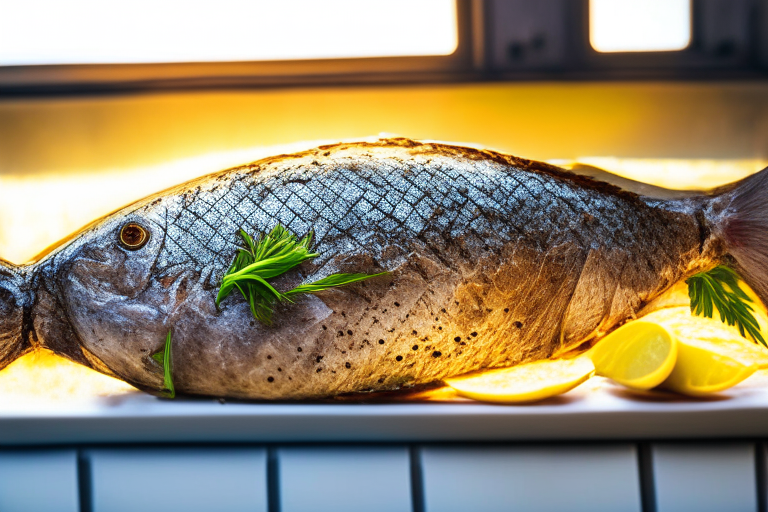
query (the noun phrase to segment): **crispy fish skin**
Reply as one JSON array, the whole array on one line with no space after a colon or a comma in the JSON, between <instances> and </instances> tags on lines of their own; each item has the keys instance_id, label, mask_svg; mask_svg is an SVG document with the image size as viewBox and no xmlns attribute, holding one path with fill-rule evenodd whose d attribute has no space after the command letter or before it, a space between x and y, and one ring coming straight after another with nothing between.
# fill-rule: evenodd
<instances>
[{"instance_id":1,"label":"crispy fish skin","mask_svg":"<svg viewBox=\"0 0 768 512\"><path fill-rule=\"evenodd\" d=\"M2 266L26 292L0 291L0 303L15 317L0 325L13 348L0 352L5 365L29 347L40 346L154 393L162 389L162 369L149 356L162 348L169 329L173 334L173 380L179 393L254 399L309 399L361 391L398 389L472 371L545 358L617 327L673 283L727 259L727 214L732 191L667 200L642 196L556 167L489 151L391 138L373 143L338 144L292 155L282 155L201 178L142 200L94 223L29 267ZM275 287L284 289L337 272L390 272L384 276L310 296L277 308L273 327L256 322L243 298L233 292L217 310L214 301L220 282L241 243L236 232L265 233L279 222L300 237L313 229L318 257L274 280ZM118 244L118 232L128 223L137 223L149 231L149 243L136 251Z\"/></svg>"}]
</instances>

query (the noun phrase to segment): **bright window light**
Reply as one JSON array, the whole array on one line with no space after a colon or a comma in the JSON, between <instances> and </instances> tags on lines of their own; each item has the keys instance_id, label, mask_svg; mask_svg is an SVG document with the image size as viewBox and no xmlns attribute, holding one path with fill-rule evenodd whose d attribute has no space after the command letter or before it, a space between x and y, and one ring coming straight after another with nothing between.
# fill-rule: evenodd
<instances>
[{"instance_id":1,"label":"bright window light","mask_svg":"<svg viewBox=\"0 0 768 512\"><path fill-rule=\"evenodd\" d=\"M590 0L589 7L590 42L593 48L600 52L627 52L676 51L684 49L691 43L691 0Z\"/></svg>"},{"instance_id":2,"label":"bright window light","mask_svg":"<svg viewBox=\"0 0 768 512\"><path fill-rule=\"evenodd\" d=\"M449 55L455 51L458 42L455 0L216 0L14 0L0 0L0 66L59 64L157 63L317 59L430 55Z\"/></svg>"}]
</instances>

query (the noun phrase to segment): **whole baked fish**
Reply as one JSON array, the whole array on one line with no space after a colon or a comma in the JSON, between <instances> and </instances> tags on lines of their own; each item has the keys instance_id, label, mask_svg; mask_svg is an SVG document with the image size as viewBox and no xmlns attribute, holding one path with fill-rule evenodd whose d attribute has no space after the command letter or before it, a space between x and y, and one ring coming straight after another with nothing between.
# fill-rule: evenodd
<instances>
[{"instance_id":1,"label":"whole baked fish","mask_svg":"<svg viewBox=\"0 0 768 512\"><path fill-rule=\"evenodd\" d=\"M372 390L394 390L472 371L546 358L596 338L618 326L673 283L725 261L736 268L765 301L768 296L768 170L708 194L676 193L584 169L576 172L489 151L391 138L373 143L340 144L272 158L197 179L135 203L89 225L30 264L21 267L0 261L0 367L38 346L154 393L163 390L163 367L152 358L172 331L172 378L178 392L189 394L256 399L305 399ZM233 293L217 307L214 301L223 278L242 243L238 230L257 235L279 224L300 237L313 230L317 257L273 280L275 288L284 290L338 272L388 273L384 276L302 297L277 307L271 327L256 321L243 297Z\"/></svg>"}]
</instances>

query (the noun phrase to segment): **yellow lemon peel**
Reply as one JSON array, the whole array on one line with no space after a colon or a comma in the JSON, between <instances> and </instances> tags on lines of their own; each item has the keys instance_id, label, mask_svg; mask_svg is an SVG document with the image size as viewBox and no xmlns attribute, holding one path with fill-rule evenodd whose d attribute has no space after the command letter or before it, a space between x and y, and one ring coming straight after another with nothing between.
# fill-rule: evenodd
<instances>
[{"instance_id":1,"label":"yellow lemon peel","mask_svg":"<svg viewBox=\"0 0 768 512\"><path fill-rule=\"evenodd\" d=\"M598 375L605 376L631 389L647 390L659 385L671 374L677 358L677 341L674 335L662 325L651 321L637 320L626 324L610 333L597 343L587 354L594 364Z\"/></svg>"},{"instance_id":2,"label":"yellow lemon peel","mask_svg":"<svg viewBox=\"0 0 768 512\"><path fill-rule=\"evenodd\" d=\"M445 379L445 383L455 390L459 395L481 401L500 403L521 403L538 401L567 392L590 378L595 373L594 365L589 358L582 356L572 359L545 360L522 364L513 367L491 370L481 373Z\"/></svg>"}]
</instances>

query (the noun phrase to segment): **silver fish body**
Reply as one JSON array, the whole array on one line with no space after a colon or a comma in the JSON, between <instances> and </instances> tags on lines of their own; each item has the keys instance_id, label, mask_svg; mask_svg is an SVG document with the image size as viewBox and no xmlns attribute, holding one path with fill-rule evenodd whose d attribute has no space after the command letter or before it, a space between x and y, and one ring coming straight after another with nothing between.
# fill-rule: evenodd
<instances>
[{"instance_id":1,"label":"silver fish body","mask_svg":"<svg viewBox=\"0 0 768 512\"><path fill-rule=\"evenodd\" d=\"M177 391L188 394L255 399L308 399L363 391L400 389L476 370L541 359L596 338L634 316L641 307L676 281L728 258L719 216L727 207L719 195L661 199L638 195L555 167L487 151L391 138L374 143L341 144L269 159L214 174L154 195L96 222L29 267L0 266L11 277L0 282L7 313L5 362L38 345L154 393L162 389L163 370L150 356L162 348L168 331L172 332L172 375ZM234 292L217 308L214 301L222 278L240 246L239 228L256 236L279 223L300 237L313 230L318 257L273 280L279 290L338 272L389 272L385 276L300 298L296 303L277 306L272 327L255 321L245 300ZM135 251L118 242L118 232L128 223L137 223L150 234L147 244Z\"/></svg>"}]
</instances>

